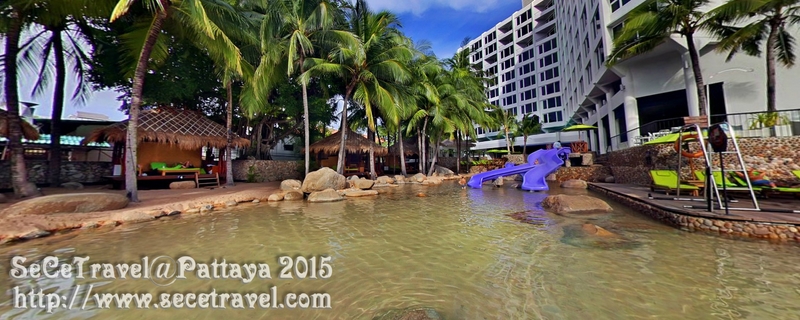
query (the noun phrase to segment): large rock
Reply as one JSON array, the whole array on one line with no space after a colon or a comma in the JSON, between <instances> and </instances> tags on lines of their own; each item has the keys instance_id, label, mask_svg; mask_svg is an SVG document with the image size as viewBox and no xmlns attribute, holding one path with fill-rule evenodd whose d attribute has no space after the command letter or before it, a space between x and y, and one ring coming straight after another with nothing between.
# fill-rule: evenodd
<instances>
[{"instance_id":1,"label":"large rock","mask_svg":"<svg viewBox=\"0 0 800 320\"><path fill-rule=\"evenodd\" d=\"M194 181L174 181L176 182L171 182L169 186L170 189L192 189L196 188L196 182Z\"/></svg>"},{"instance_id":2,"label":"large rock","mask_svg":"<svg viewBox=\"0 0 800 320\"><path fill-rule=\"evenodd\" d=\"M615 183L615 177L613 176L608 176L606 177L605 177L603 181L606 183Z\"/></svg>"},{"instance_id":3,"label":"large rock","mask_svg":"<svg viewBox=\"0 0 800 320\"><path fill-rule=\"evenodd\" d=\"M561 188L576 189L584 189L588 188L588 186L587 182L582 180L576 179L570 179L572 180L567 180L561 183Z\"/></svg>"},{"instance_id":4,"label":"large rock","mask_svg":"<svg viewBox=\"0 0 800 320\"><path fill-rule=\"evenodd\" d=\"M359 197L374 196L378 195L378 191L374 190L365 190L353 189L349 189L344 191L344 196L347 197Z\"/></svg>"},{"instance_id":5,"label":"large rock","mask_svg":"<svg viewBox=\"0 0 800 320\"><path fill-rule=\"evenodd\" d=\"M363 190L367 190L371 189L374 185L376 181L371 180L367 180L366 179L362 180L358 180L354 181L354 184L356 188Z\"/></svg>"},{"instance_id":6,"label":"large rock","mask_svg":"<svg viewBox=\"0 0 800 320\"><path fill-rule=\"evenodd\" d=\"M58 213L81 213L114 210L125 208L128 204L129 200L125 195L110 193L72 193L68 194L63 194L44 196L23 201L14 204L5 209L1 215L36 215Z\"/></svg>"},{"instance_id":7,"label":"large rock","mask_svg":"<svg viewBox=\"0 0 800 320\"><path fill-rule=\"evenodd\" d=\"M345 177L330 168L324 167L308 174L302 184L301 190L305 193L309 193L323 191L327 189L332 189L336 190L343 189L347 186Z\"/></svg>"},{"instance_id":8,"label":"large rock","mask_svg":"<svg viewBox=\"0 0 800 320\"><path fill-rule=\"evenodd\" d=\"M381 176L376 179L376 183L381 184L391 184L395 183L395 180L392 178L388 176Z\"/></svg>"},{"instance_id":9,"label":"large rock","mask_svg":"<svg viewBox=\"0 0 800 320\"><path fill-rule=\"evenodd\" d=\"M294 179L289 179L281 181L280 189L285 191L296 190L300 190L302 187L302 182L298 180Z\"/></svg>"},{"instance_id":10,"label":"large rock","mask_svg":"<svg viewBox=\"0 0 800 320\"><path fill-rule=\"evenodd\" d=\"M443 167L438 165L435 165L434 168L434 173L437 174L438 174L438 176L450 177L454 175L455 173L451 170L448 168Z\"/></svg>"},{"instance_id":11,"label":"large rock","mask_svg":"<svg viewBox=\"0 0 800 320\"><path fill-rule=\"evenodd\" d=\"M282 201L284 200L285 193L283 192L278 192L271 194L268 198L268 200L269 202Z\"/></svg>"},{"instance_id":12,"label":"large rock","mask_svg":"<svg viewBox=\"0 0 800 320\"><path fill-rule=\"evenodd\" d=\"M313 192L309 195L308 200L310 202L332 202L345 200L336 190L332 189L327 189L322 191Z\"/></svg>"},{"instance_id":13,"label":"large rock","mask_svg":"<svg viewBox=\"0 0 800 320\"><path fill-rule=\"evenodd\" d=\"M441 177L428 177L421 183L424 185L439 185L443 183L443 181Z\"/></svg>"},{"instance_id":14,"label":"large rock","mask_svg":"<svg viewBox=\"0 0 800 320\"><path fill-rule=\"evenodd\" d=\"M286 201L294 201L303 200L304 198L304 194L298 190L294 190L290 191L287 191L284 195L283 199Z\"/></svg>"},{"instance_id":15,"label":"large rock","mask_svg":"<svg viewBox=\"0 0 800 320\"><path fill-rule=\"evenodd\" d=\"M411 181L420 183L427 179L427 178L424 174L420 173L418 173L416 174L410 178Z\"/></svg>"},{"instance_id":16,"label":"large rock","mask_svg":"<svg viewBox=\"0 0 800 320\"><path fill-rule=\"evenodd\" d=\"M571 213L611 212L614 209L604 201L600 199L583 195L551 195L545 198L542 202L542 207L547 210L560 214Z\"/></svg>"},{"instance_id":17,"label":"large rock","mask_svg":"<svg viewBox=\"0 0 800 320\"><path fill-rule=\"evenodd\" d=\"M396 175L393 177L397 183L404 183L406 179L405 176L401 175Z\"/></svg>"}]
</instances>

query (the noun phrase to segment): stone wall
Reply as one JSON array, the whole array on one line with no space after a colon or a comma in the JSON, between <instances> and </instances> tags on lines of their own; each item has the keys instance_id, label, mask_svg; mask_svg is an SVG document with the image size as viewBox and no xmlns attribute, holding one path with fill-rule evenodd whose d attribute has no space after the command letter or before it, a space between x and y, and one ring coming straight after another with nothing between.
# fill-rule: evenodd
<instances>
[{"instance_id":1,"label":"stone wall","mask_svg":"<svg viewBox=\"0 0 800 320\"><path fill-rule=\"evenodd\" d=\"M513 154L509 155L504 155L503 158L506 158L508 161L513 163L517 165L527 163L527 156L522 154Z\"/></svg>"},{"instance_id":2,"label":"stone wall","mask_svg":"<svg viewBox=\"0 0 800 320\"><path fill-rule=\"evenodd\" d=\"M260 160L235 160L233 163L234 180L241 181L248 181L248 174L251 170L255 175L255 182L264 182L281 181L287 179L302 179L304 168L301 161Z\"/></svg>"},{"instance_id":3,"label":"stone wall","mask_svg":"<svg viewBox=\"0 0 800 320\"><path fill-rule=\"evenodd\" d=\"M97 183L102 181L102 176L111 176L113 166L111 162L79 162L75 161L69 162L64 161L61 165L60 179L62 183L67 182L77 182L85 184ZM25 162L28 173L28 181L38 184L48 184L47 178L49 174L48 161L42 160L29 160ZM0 189L12 189L10 161L0 161Z\"/></svg>"},{"instance_id":4,"label":"stone wall","mask_svg":"<svg viewBox=\"0 0 800 320\"><path fill-rule=\"evenodd\" d=\"M790 171L800 169L800 137L770 137L768 138L743 138L737 140L747 167L763 172L775 182L791 185L800 182ZM652 182L648 170L655 169L669 169L676 170L678 166L678 157L672 144L660 144L635 147L608 153L608 163L617 183L648 185ZM701 170L705 169L705 162L703 158L692 160L684 158L681 175L686 179L692 177L690 161L693 161L695 169ZM724 156L724 162L726 169L738 169L738 161L734 155L730 154ZM715 166L719 165L718 155L714 154L712 158ZM652 160L652 164L647 164L645 160L648 152ZM731 142L727 150L734 150Z\"/></svg>"},{"instance_id":5,"label":"stone wall","mask_svg":"<svg viewBox=\"0 0 800 320\"><path fill-rule=\"evenodd\" d=\"M611 171L609 167L601 166L588 166L584 167L561 167L556 174L556 181L561 182L568 180L577 179L589 182L604 182L606 177L611 176Z\"/></svg>"},{"instance_id":6,"label":"stone wall","mask_svg":"<svg viewBox=\"0 0 800 320\"><path fill-rule=\"evenodd\" d=\"M597 185L589 184L590 189L601 193L611 199L629 207L634 210L662 222L685 231L694 232L703 232L728 236L734 238L754 238L782 242L788 241L795 242L800 242L800 226L796 224L785 223L759 222L733 217L727 219L722 216L697 212L693 214L678 212L661 206L653 205L601 187Z\"/></svg>"}]
</instances>

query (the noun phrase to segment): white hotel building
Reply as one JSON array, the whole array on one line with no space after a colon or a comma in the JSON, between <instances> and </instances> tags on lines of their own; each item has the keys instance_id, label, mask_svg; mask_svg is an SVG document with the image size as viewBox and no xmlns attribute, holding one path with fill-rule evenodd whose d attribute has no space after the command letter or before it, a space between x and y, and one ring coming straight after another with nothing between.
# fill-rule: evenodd
<instances>
[{"instance_id":1,"label":"white hotel building","mask_svg":"<svg viewBox=\"0 0 800 320\"><path fill-rule=\"evenodd\" d=\"M637 128L659 120L698 115L698 102L694 79L684 39L676 35L649 53L619 62L612 68L605 67L606 58L613 48L612 36L621 29L626 14L646 0L522 0L523 8L470 42L471 62L480 66L497 82L486 90L489 101L520 117L530 113L538 114L547 133L528 137L528 146L541 146L559 140L566 142L578 140L578 133L555 133L569 123L580 123L597 126L598 130L582 134L581 139L590 142L590 150L602 153L626 147L642 133ZM695 40L700 53L704 79L708 86L711 115L766 111L766 63L763 57L750 57L740 52L729 63L725 61L727 54L713 51L716 44L714 38L699 34ZM800 109L800 90L795 88L800 81L800 71L777 67L777 109ZM492 138L498 133L478 127L479 141L474 150L506 147L505 140ZM514 146L522 146L522 137L514 140ZM791 119L795 124L800 132L800 119Z\"/></svg>"}]
</instances>

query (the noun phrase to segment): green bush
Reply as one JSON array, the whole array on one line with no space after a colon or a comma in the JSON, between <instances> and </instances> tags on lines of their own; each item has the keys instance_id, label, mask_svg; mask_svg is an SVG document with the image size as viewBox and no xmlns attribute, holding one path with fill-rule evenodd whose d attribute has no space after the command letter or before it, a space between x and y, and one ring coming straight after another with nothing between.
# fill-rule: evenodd
<instances>
[{"instance_id":1,"label":"green bush","mask_svg":"<svg viewBox=\"0 0 800 320\"><path fill-rule=\"evenodd\" d=\"M246 182L251 183L257 182L259 175L256 171L256 169L255 165L251 165L248 169L247 176Z\"/></svg>"}]
</instances>

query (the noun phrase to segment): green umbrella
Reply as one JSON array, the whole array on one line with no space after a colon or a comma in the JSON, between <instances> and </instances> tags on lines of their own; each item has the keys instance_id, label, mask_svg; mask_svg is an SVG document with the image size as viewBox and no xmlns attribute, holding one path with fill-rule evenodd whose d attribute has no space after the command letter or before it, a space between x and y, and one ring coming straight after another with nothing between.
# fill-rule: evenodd
<instances>
[{"instance_id":1,"label":"green umbrella","mask_svg":"<svg viewBox=\"0 0 800 320\"><path fill-rule=\"evenodd\" d=\"M585 131L597 129L597 128L598 127L589 125L581 124L577 124L565 128L561 130L562 132L579 131Z\"/></svg>"},{"instance_id":2,"label":"green umbrella","mask_svg":"<svg viewBox=\"0 0 800 320\"><path fill-rule=\"evenodd\" d=\"M678 140L681 134L677 133L672 133L649 141L643 144L646 145L652 145L659 144L674 143ZM685 137L689 135L694 135L696 132L684 132L683 135ZM703 136L707 139L707 132L704 131ZM690 139L688 141L692 141L697 139ZM684 137L684 141L687 141L685 138Z\"/></svg>"},{"instance_id":3,"label":"green umbrella","mask_svg":"<svg viewBox=\"0 0 800 320\"><path fill-rule=\"evenodd\" d=\"M494 149L486 151L486 153L508 153L508 150L497 149Z\"/></svg>"}]
</instances>

